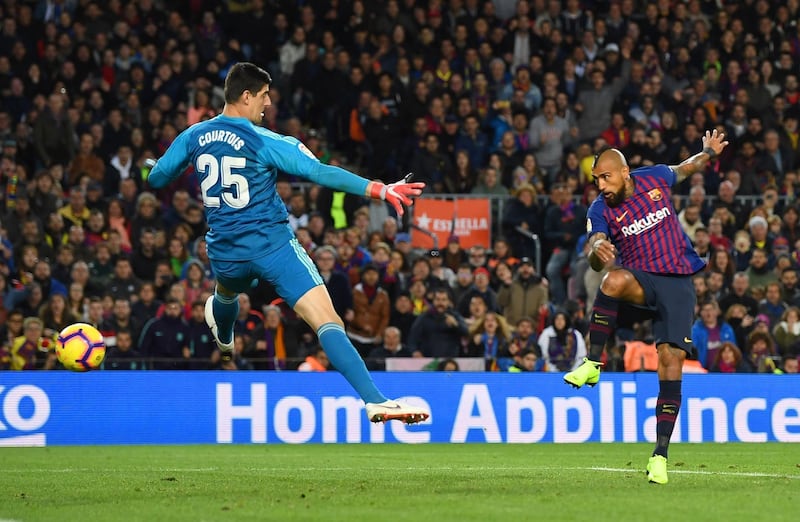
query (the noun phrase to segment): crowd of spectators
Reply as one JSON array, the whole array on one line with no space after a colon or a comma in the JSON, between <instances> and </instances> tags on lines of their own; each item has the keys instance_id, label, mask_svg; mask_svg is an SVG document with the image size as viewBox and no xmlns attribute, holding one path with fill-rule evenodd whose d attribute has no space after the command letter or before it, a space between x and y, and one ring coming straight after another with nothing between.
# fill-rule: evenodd
<instances>
[{"instance_id":1,"label":"crowd of spectators","mask_svg":"<svg viewBox=\"0 0 800 522\"><path fill-rule=\"evenodd\" d=\"M602 275L588 269L584 229L586 208L597 194L590 173L593 155L608 145L622 149L632 167L656 163L676 164L699 150L701 133L716 127L733 143L709 168L674 189L681 222L709 268L695 277L699 305L693 333L700 371L796 371L800 345L800 229L798 218L800 10L799 0L582 1L576 0L314 0L303 2L248 0L173 2L153 0L14 0L0 3L0 185L3 190L0 248L0 369L53 368L52 335L75 320L91 323L103 331L109 351L105 368L206 368L218 366L218 354L203 319L202 304L214 287L203 238L205 227L197 180L189 171L167 190L150 190L145 160L159 158L180 131L221 111L223 79L231 64L245 59L264 66L274 78L263 126L301 139L321 161L344 165L367 177L392 182L411 170L431 194L482 194L504 201L493 243L464 249L455 235L441 251L414 251L406 227L384 203L336 193L281 174L277 186L299 240L317 264L353 342L373 369L383 369L385 357L430 356L452 370L458 357L483 357L487 371L569 371L585 352L586 314ZM241 297L234 368L326 370L329 362L312 335L264 282ZM620 345L606 355L608 370L651 370L647 324L632 332L620 332ZM537 273L527 232L543 239L544 271Z\"/></svg>"}]
</instances>

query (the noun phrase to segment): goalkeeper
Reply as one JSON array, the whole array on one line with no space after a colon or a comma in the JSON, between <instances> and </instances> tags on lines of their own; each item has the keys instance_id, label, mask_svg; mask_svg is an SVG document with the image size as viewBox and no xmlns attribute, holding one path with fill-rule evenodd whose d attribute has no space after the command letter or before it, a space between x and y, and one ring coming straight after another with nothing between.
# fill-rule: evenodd
<instances>
[{"instance_id":1,"label":"goalkeeper","mask_svg":"<svg viewBox=\"0 0 800 522\"><path fill-rule=\"evenodd\" d=\"M209 229L206 236L208 253L217 282L215 293L206 301L205 316L224 360L233 356L233 326L238 314L238 294L250 288L255 280L268 280L291 307L313 328L330 360L365 401L368 418L373 422L396 419L409 423L425 420L430 414L424 409L389 400L377 389L362 360L344 332L342 319L336 314L321 276L290 228L286 208L275 189L277 169L336 190L386 200L402 215L404 205L411 205L424 187L424 183L398 182L390 185L369 181L340 168L321 164L308 148L295 138L280 135L258 126L270 104L269 91L271 77L266 71L250 63L242 62L231 67L224 85L225 105L221 115L190 127L180 134L150 172L148 183L154 188L161 188L173 181L191 164L197 174Z\"/></svg>"}]
</instances>

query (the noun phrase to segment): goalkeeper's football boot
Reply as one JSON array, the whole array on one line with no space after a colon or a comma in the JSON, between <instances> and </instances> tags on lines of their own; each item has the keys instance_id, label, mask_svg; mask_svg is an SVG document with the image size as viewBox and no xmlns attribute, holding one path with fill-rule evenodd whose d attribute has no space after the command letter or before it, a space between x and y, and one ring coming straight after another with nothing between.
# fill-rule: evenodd
<instances>
[{"instance_id":1,"label":"goalkeeper's football boot","mask_svg":"<svg viewBox=\"0 0 800 522\"><path fill-rule=\"evenodd\" d=\"M391 420L398 420L408 424L412 424L424 421L429 418L430 413L426 408L409 405L399 401L389 400L381 403L367 403L365 406L367 415L370 421L375 423L380 422L385 422Z\"/></svg>"},{"instance_id":2,"label":"goalkeeper's football boot","mask_svg":"<svg viewBox=\"0 0 800 522\"><path fill-rule=\"evenodd\" d=\"M590 386L594 386L599 382L600 376L600 367L602 363L596 362L584 357L583 364L576 369L564 375L564 381L568 384L576 388L579 388L586 384Z\"/></svg>"},{"instance_id":3,"label":"goalkeeper's football boot","mask_svg":"<svg viewBox=\"0 0 800 522\"><path fill-rule=\"evenodd\" d=\"M213 305L214 295L210 295L206 301L204 312L205 320L210 329L212 334L221 354L220 358L222 363L230 362L233 357L234 343L233 339L228 343L221 342L218 336L218 328L213 313Z\"/></svg>"},{"instance_id":4,"label":"goalkeeper's football boot","mask_svg":"<svg viewBox=\"0 0 800 522\"><path fill-rule=\"evenodd\" d=\"M660 455L655 455L650 458L647 467L647 478L650 483L663 484L668 484L667 465L667 459Z\"/></svg>"}]
</instances>

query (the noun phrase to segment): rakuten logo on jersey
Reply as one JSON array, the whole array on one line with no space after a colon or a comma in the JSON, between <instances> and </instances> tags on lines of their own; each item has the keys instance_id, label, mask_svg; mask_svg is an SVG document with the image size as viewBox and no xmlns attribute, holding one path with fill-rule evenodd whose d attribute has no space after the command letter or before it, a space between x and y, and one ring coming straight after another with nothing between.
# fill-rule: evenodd
<instances>
[{"instance_id":1,"label":"rakuten logo on jersey","mask_svg":"<svg viewBox=\"0 0 800 522\"><path fill-rule=\"evenodd\" d=\"M663 220L670 216L671 212L669 208L663 208L653 212L648 213L646 217L634 221L630 224L622 227L621 230L624 236L638 235L656 226Z\"/></svg>"}]
</instances>

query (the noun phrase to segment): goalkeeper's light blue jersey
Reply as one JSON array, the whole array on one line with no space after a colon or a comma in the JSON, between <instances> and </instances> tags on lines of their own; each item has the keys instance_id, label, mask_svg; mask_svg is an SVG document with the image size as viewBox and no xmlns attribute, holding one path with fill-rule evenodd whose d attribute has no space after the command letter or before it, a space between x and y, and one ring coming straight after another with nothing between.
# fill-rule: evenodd
<instances>
[{"instance_id":1,"label":"goalkeeper's light blue jersey","mask_svg":"<svg viewBox=\"0 0 800 522\"><path fill-rule=\"evenodd\" d=\"M368 180L336 167L321 164L309 149L295 138L281 135L254 125L248 119L221 115L209 120L195 124L180 134L150 172L148 183L155 188L161 188L177 178L189 164L193 166L198 178L207 221L210 229L206 236L210 260L231 261L251 260L271 252L292 239L294 234L288 223L288 213L275 188L277 170L302 177L312 182L354 194L365 195Z\"/></svg>"}]
</instances>

